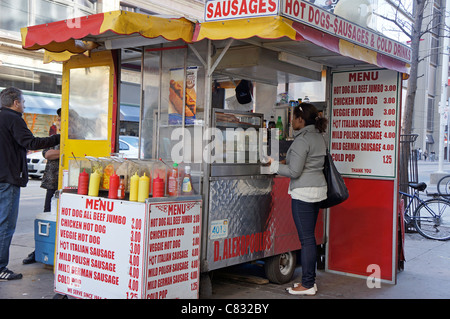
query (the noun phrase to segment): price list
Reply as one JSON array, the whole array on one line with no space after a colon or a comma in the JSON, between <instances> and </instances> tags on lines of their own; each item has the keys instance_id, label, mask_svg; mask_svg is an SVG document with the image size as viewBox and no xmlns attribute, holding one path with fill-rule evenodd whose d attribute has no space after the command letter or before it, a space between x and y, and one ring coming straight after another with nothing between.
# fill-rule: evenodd
<instances>
[{"instance_id":1,"label":"price list","mask_svg":"<svg viewBox=\"0 0 450 319\"><path fill-rule=\"evenodd\" d=\"M55 291L80 298L141 298L142 292L144 254L145 204L63 193L60 198L60 206L57 231L55 274Z\"/></svg>"},{"instance_id":2,"label":"price list","mask_svg":"<svg viewBox=\"0 0 450 319\"><path fill-rule=\"evenodd\" d=\"M397 143L399 131L399 102L401 86L400 73L388 70L366 70L362 71L342 72L333 73L332 98L332 105L330 117L331 124L330 147L330 152L337 168L341 174L390 178L395 178L396 166Z\"/></svg>"},{"instance_id":3,"label":"price list","mask_svg":"<svg viewBox=\"0 0 450 319\"><path fill-rule=\"evenodd\" d=\"M147 262L144 298L151 299L180 298L186 299L191 298L198 298L199 281L200 233L201 200L193 201L149 203L149 228L147 242Z\"/></svg>"}]
</instances>

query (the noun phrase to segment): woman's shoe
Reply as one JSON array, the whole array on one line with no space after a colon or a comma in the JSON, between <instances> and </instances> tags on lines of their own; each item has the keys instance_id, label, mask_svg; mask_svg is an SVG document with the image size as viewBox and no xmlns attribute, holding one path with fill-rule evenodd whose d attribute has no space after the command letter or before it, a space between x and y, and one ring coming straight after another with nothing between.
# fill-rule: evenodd
<instances>
[{"instance_id":1,"label":"woman's shoe","mask_svg":"<svg viewBox=\"0 0 450 319\"><path fill-rule=\"evenodd\" d=\"M301 285L301 283L294 283L293 286L295 288ZM313 286L316 292L318 291L316 283L314 283L314 286Z\"/></svg>"},{"instance_id":2,"label":"woman's shoe","mask_svg":"<svg viewBox=\"0 0 450 319\"><path fill-rule=\"evenodd\" d=\"M314 296L316 293L316 291L314 287L311 288L303 290L293 290L293 288L288 288L287 290L290 294L295 295L305 295Z\"/></svg>"},{"instance_id":3,"label":"woman's shoe","mask_svg":"<svg viewBox=\"0 0 450 319\"><path fill-rule=\"evenodd\" d=\"M300 283L294 283L293 286L293 288L296 288L302 284ZM314 288L317 293L318 291L318 289L316 283L315 282L313 288ZM290 288L292 287L288 287L288 288L285 289L287 290L292 289Z\"/></svg>"}]
</instances>

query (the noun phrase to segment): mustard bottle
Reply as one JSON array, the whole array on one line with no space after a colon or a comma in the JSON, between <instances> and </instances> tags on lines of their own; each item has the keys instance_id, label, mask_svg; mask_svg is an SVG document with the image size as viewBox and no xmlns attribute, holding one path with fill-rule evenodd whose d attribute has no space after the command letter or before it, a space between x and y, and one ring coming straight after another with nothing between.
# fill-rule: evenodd
<instances>
[{"instance_id":1,"label":"mustard bottle","mask_svg":"<svg viewBox=\"0 0 450 319\"><path fill-rule=\"evenodd\" d=\"M132 201L137 201L138 199L139 178L139 177L137 173L135 173L130 179L130 193L129 200Z\"/></svg>"},{"instance_id":2,"label":"mustard bottle","mask_svg":"<svg viewBox=\"0 0 450 319\"><path fill-rule=\"evenodd\" d=\"M91 196L97 197L99 192L99 188L101 176L101 174L99 174L96 170L92 173L91 174L89 182L89 188L88 195Z\"/></svg>"},{"instance_id":3,"label":"mustard bottle","mask_svg":"<svg viewBox=\"0 0 450 319\"><path fill-rule=\"evenodd\" d=\"M145 199L149 197L149 189L150 181L149 176L148 178L144 172L144 175L139 178L138 197L138 202L145 202Z\"/></svg>"}]
</instances>

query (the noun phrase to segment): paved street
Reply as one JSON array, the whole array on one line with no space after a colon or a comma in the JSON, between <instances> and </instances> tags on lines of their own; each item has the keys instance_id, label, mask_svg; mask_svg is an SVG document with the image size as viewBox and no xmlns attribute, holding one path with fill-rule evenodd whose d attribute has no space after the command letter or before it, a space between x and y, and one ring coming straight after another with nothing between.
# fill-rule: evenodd
<instances>
[{"instance_id":1,"label":"paved street","mask_svg":"<svg viewBox=\"0 0 450 319\"><path fill-rule=\"evenodd\" d=\"M214 273L212 284L213 294L207 299L297 299L301 298L318 299L324 298L331 299L356 298L402 298L407 299L450 298L450 241L442 242L425 239L418 234L406 234L406 256L405 271L398 273L398 281L396 285L382 284L380 288L368 288L366 280L358 278L318 271L317 282L319 289L318 295L311 297L300 297L287 294L284 289L292 284L278 285L269 283L261 284L250 283L245 279L236 279L236 274L247 274L264 280L264 273L260 263L227 269L227 273ZM36 214L42 211L45 191L39 187L40 181L30 180L27 188L22 189L18 226L13 241L9 268L24 275L23 279L10 282L0 282L0 299L51 299L55 295L53 291L53 273L52 268L39 263L28 265L22 265L22 261L34 248L34 230L33 225ZM421 180L429 182L429 174L437 170L437 163L421 162L419 170ZM301 271L300 265L296 270L294 278L298 281ZM450 164L446 164L446 170L450 173Z\"/></svg>"}]
</instances>

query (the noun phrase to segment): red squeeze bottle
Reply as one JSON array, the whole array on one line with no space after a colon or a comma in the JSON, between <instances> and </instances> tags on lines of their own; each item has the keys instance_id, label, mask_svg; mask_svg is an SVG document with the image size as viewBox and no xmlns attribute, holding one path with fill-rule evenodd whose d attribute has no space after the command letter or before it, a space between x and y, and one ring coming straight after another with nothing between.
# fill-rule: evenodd
<instances>
[{"instance_id":1,"label":"red squeeze bottle","mask_svg":"<svg viewBox=\"0 0 450 319\"><path fill-rule=\"evenodd\" d=\"M88 193L89 178L89 174L85 172L85 168L82 173L79 174L77 195L78 194L83 195L87 195Z\"/></svg>"},{"instance_id":2,"label":"red squeeze bottle","mask_svg":"<svg viewBox=\"0 0 450 319\"><path fill-rule=\"evenodd\" d=\"M109 187L109 191L108 198L113 199L117 199L118 197L118 191L120 180L119 181L119 177L115 172L110 176Z\"/></svg>"},{"instance_id":3,"label":"red squeeze bottle","mask_svg":"<svg viewBox=\"0 0 450 319\"><path fill-rule=\"evenodd\" d=\"M153 179L153 192L152 197L164 197L164 187L165 187L163 179L159 177L159 174L157 177Z\"/></svg>"}]
</instances>

